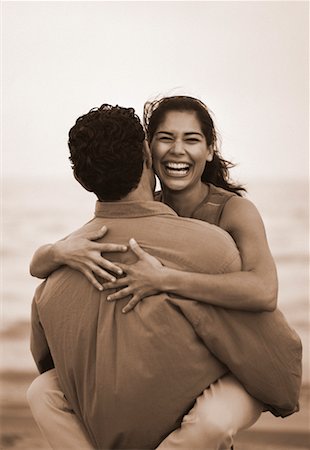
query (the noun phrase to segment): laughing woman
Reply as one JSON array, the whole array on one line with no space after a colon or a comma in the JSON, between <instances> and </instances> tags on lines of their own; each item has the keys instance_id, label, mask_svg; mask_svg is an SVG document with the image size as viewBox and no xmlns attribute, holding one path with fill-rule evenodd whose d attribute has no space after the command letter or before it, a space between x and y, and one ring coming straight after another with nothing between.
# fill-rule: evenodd
<instances>
[{"instance_id":1,"label":"laughing woman","mask_svg":"<svg viewBox=\"0 0 310 450\"><path fill-rule=\"evenodd\" d=\"M185 272L165 267L155 258L149 255L132 239L129 245L137 256L137 262L132 265L119 264L115 266L101 256L101 252L109 250L108 244L94 242L105 235L106 229L94 234L67 239L39 248L31 261L31 274L43 279L61 265L66 264L82 272L97 289L117 289L107 298L111 301L131 297L122 312L129 312L141 299L158 292L167 292L202 302L231 309L254 311L272 311L277 305L277 278L275 265L269 249L262 220L255 206L242 196L244 188L233 183L229 178L229 169L232 165L221 157L214 123L206 105L193 97L175 96L146 104L144 117L147 137L152 153L154 170L161 183L161 191L155 194L155 200L165 202L181 216L205 221L220 227L230 234L238 247L242 261L242 271L217 275ZM243 387L231 376L226 376L210 387L198 398L194 407L184 419L181 428L176 430L163 441L158 449L206 449L205 441L213 449L228 449L236 432L253 424L259 416L263 408L261 404L247 394ZM117 280L110 272L125 274ZM108 281L102 284L98 282L98 277ZM213 432L214 438L208 441Z\"/></svg>"},{"instance_id":2,"label":"laughing woman","mask_svg":"<svg viewBox=\"0 0 310 450\"><path fill-rule=\"evenodd\" d=\"M196 274L174 270L159 265L133 242L129 244L141 260L134 266L121 266L127 276L118 280L113 284L107 283L104 288L125 288L109 297L112 301L129 295L133 295L124 312L128 312L142 298L157 292L169 292L226 308L254 311L271 311L276 308L277 296L277 278L275 265L269 249L262 220L255 206L240 194L246 189L230 182L228 170L231 164L223 159L218 151L216 130L210 114L206 106L198 100L190 97L177 96L165 98L159 101L146 105L144 117L146 130L152 153L154 170L160 180L162 190L154 195L156 199L167 204L181 216L202 220L221 227L231 235L239 250L242 260L242 272L219 275Z\"/></svg>"}]
</instances>

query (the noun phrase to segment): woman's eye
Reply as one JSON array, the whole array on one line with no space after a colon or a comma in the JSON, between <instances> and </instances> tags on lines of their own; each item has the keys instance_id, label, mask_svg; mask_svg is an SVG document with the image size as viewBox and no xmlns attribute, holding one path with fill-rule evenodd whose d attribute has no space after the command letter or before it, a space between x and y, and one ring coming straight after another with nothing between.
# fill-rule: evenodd
<instances>
[{"instance_id":1,"label":"woman's eye","mask_svg":"<svg viewBox=\"0 0 310 450\"><path fill-rule=\"evenodd\" d=\"M196 143L200 141L196 138L189 138L185 140L187 141L185 142L192 143Z\"/></svg>"},{"instance_id":2,"label":"woman's eye","mask_svg":"<svg viewBox=\"0 0 310 450\"><path fill-rule=\"evenodd\" d=\"M172 138L164 136L159 138L161 140L159 141L168 142L172 141Z\"/></svg>"}]
</instances>

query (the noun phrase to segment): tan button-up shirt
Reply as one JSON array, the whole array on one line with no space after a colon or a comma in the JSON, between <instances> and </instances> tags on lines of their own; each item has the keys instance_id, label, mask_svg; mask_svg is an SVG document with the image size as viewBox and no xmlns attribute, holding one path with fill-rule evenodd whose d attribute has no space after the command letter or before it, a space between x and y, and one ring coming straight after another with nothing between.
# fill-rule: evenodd
<instances>
[{"instance_id":1,"label":"tan button-up shirt","mask_svg":"<svg viewBox=\"0 0 310 450\"><path fill-rule=\"evenodd\" d=\"M183 416L192 406L196 398L204 389L229 370L240 380L251 394L265 403L276 414L287 415L296 409L300 384L300 340L287 324L281 313L252 313L227 310L165 294L155 295L145 299L131 312L125 315L120 311L129 299L110 303L106 301L106 293L97 291L82 274L63 266L38 287L33 303L32 326L32 352L40 372L55 366L63 390L97 449L153 449L174 429L179 426ZM219 228L196 220L180 218L169 208L159 202L140 202L97 203L95 217L82 230L96 230L105 224L110 229L104 241L125 244L134 236L141 246L168 266L194 272L221 273L240 270L241 265L238 251L230 236ZM128 263L136 261L131 251L124 254L109 254L108 258Z\"/></svg>"}]
</instances>

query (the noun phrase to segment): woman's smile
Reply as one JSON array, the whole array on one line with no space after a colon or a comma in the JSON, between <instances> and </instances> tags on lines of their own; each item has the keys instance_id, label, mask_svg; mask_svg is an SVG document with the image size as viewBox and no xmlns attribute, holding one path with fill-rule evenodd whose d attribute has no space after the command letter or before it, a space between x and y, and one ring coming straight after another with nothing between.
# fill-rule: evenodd
<instances>
[{"instance_id":1,"label":"woman's smile","mask_svg":"<svg viewBox=\"0 0 310 450\"><path fill-rule=\"evenodd\" d=\"M201 177L205 168L206 162L211 153L207 145L205 136L202 131L200 123L194 111L170 111L165 114L164 120L159 125L152 140L151 145L154 169L161 182L162 186L172 191L192 190L198 190L200 193Z\"/></svg>"},{"instance_id":2,"label":"woman's smile","mask_svg":"<svg viewBox=\"0 0 310 450\"><path fill-rule=\"evenodd\" d=\"M178 178L187 176L190 170L191 166L188 162L184 162L164 161L162 164L167 175L172 177L176 177Z\"/></svg>"}]
</instances>

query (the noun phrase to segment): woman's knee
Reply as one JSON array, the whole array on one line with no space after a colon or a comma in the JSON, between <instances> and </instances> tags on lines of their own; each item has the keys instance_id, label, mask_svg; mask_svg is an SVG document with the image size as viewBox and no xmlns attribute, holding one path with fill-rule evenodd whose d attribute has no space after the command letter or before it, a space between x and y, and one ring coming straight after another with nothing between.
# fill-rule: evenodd
<instances>
[{"instance_id":1,"label":"woman's knee","mask_svg":"<svg viewBox=\"0 0 310 450\"><path fill-rule=\"evenodd\" d=\"M217 436L218 440L224 442L228 439L232 438L236 432L233 426L233 421L231 416L229 412L225 412L222 414L217 414L214 410L212 414L210 410L205 411L204 409L204 414L199 414L199 411L196 417L196 429L198 433L207 436Z\"/></svg>"},{"instance_id":2,"label":"woman's knee","mask_svg":"<svg viewBox=\"0 0 310 450\"><path fill-rule=\"evenodd\" d=\"M55 369L53 369L40 375L35 379L33 381L29 387L26 393L26 397L29 405L30 405L32 412L40 412L45 403L47 403L49 399L49 392L54 386L54 379L56 375Z\"/></svg>"},{"instance_id":3,"label":"woman's knee","mask_svg":"<svg viewBox=\"0 0 310 450\"><path fill-rule=\"evenodd\" d=\"M197 421L203 424L207 427L211 422L213 427L214 426L219 429L223 428L224 429L231 426L232 419L232 415L229 406L225 398L220 398L219 396L210 394L210 390L208 389L203 392L203 393L196 401L195 405L193 409Z\"/></svg>"},{"instance_id":4,"label":"woman's knee","mask_svg":"<svg viewBox=\"0 0 310 450\"><path fill-rule=\"evenodd\" d=\"M233 441L234 431L231 426L231 421L217 415L213 415L209 409L202 408L198 409L194 407L192 411L185 417L182 423L180 432L186 448L205 449L229 449Z\"/></svg>"},{"instance_id":5,"label":"woman's knee","mask_svg":"<svg viewBox=\"0 0 310 450\"><path fill-rule=\"evenodd\" d=\"M224 404L219 406L218 402L211 401L202 394L197 400L193 408L183 420L182 427L192 431L192 432L199 440L207 442L211 439L212 442L231 442L232 437L235 433L233 422L229 408L226 408Z\"/></svg>"},{"instance_id":6,"label":"woman's knee","mask_svg":"<svg viewBox=\"0 0 310 450\"><path fill-rule=\"evenodd\" d=\"M205 390L197 400L190 414L193 412L196 421L209 430L211 428L216 429L219 433L228 431L229 435L234 435L240 430L251 426L258 418L262 410L262 405L248 394L240 383L231 376L226 376L215 383Z\"/></svg>"}]
</instances>

